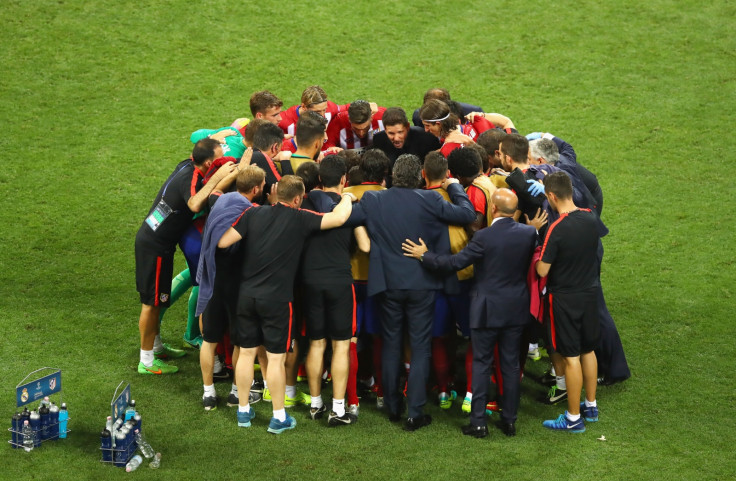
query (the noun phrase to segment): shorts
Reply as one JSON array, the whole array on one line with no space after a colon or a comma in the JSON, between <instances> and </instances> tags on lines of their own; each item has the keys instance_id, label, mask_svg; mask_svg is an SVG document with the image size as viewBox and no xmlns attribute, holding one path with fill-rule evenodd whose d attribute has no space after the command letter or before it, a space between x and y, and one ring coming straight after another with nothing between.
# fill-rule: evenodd
<instances>
[{"instance_id":1,"label":"shorts","mask_svg":"<svg viewBox=\"0 0 736 481\"><path fill-rule=\"evenodd\" d=\"M374 296L367 296L367 283L364 281L355 281L353 285L356 298L356 335L362 333L373 335L380 335L381 331L380 317L378 314Z\"/></svg>"},{"instance_id":2,"label":"shorts","mask_svg":"<svg viewBox=\"0 0 736 481\"><path fill-rule=\"evenodd\" d=\"M175 247L165 247L153 241L139 230L135 240L136 288L140 295L141 304L158 307L168 307L170 299Z\"/></svg>"},{"instance_id":3,"label":"shorts","mask_svg":"<svg viewBox=\"0 0 736 481\"><path fill-rule=\"evenodd\" d=\"M237 341L236 345L243 348L253 348L263 345L267 352L274 354L282 354L287 352L291 346L292 336L293 307L291 302L267 300L249 297L241 291L238 299L237 318L235 325L231 327L231 337Z\"/></svg>"},{"instance_id":4,"label":"shorts","mask_svg":"<svg viewBox=\"0 0 736 481\"><path fill-rule=\"evenodd\" d=\"M470 337L469 314L469 290L473 280L466 280L460 281L461 293L454 295L448 295L441 291L436 291L435 300L435 304L432 337L442 337L452 333L455 328L461 331L464 337Z\"/></svg>"},{"instance_id":5,"label":"shorts","mask_svg":"<svg viewBox=\"0 0 736 481\"><path fill-rule=\"evenodd\" d=\"M306 332L308 339L317 340L328 338L336 341L348 340L356 335L356 311L355 292L352 284L342 285L323 285L305 284L304 289L303 305L306 322Z\"/></svg>"},{"instance_id":6,"label":"shorts","mask_svg":"<svg viewBox=\"0 0 736 481\"><path fill-rule=\"evenodd\" d=\"M179 241L179 247L184 255L189 269L192 273L196 273L197 271L202 244L202 236L199 230L193 225L191 225L182 236ZM197 286L196 275L192 275L191 280L193 286Z\"/></svg>"},{"instance_id":7,"label":"shorts","mask_svg":"<svg viewBox=\"0 0 736 481\"><path fill-rule=\"evenodd\" d=\"M212 295L202 315L202 337L204 341L211 343L216 343L220 341L228 330L228 326L235 324L237 315L237 303L239 287L239 277L236 272L234 275L228 272L224 269L218 269L215 279ZM237 339L235 335L231 335L231 344L238 345Z\"/></svg>"},{"instance_id":8,"label":"shorts","mask_svg":"<svg viewBox=\"0 0 736 481\"><path fill-rule=\"evenodd\" d=\"M571 293L551 293L545 297L544 317L549 343L553 350L564 357L576 357L582 354L590 352L597 348L600 338L600 326L598 312L598 299L596 289Z\"/></svg>"}]
</instances>

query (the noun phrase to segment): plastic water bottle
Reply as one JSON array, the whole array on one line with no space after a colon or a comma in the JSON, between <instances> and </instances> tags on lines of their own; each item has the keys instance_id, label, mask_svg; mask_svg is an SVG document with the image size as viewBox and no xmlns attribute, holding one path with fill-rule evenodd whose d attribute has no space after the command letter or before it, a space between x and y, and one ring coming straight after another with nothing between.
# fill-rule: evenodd
<instances>
[{"instance_id":1,"label":"plastic water bottle","mask_svg":"<svg viewBox=\"0 0 736 481\"><path fill-rule=\"evenodd\" d=\"M126 472L130 472L134 471L139 467L142 462L142 458L140 455L136 455L127 463L126 468Z\"/></svg>"},{"instance_id":2,"label":"plastic water bottle","mask_svg":"<svg viewBox=\"0 0 736 481\"><path fill-rule=\"evenodd\" d=\"M48 405L42 403L39 409L40 423L40 441L44 441L50 438L49 432L49 428L50 412ZM46 400L49 398L45 398Z\"/></svg>"},{"instance_id":3,"label":"plastic water bottle","mask_svg":"<svg viewBox=\"0 0 736 481\"><path fill-rule=\"evenodd\" d=\"M124 449L124 445L125 437L122 432L117 432L115 436L115 448L113 452L113 461L115 466L121 467L125 466L127 459L127 450Z\"/></svg>"},{"instance_id":4,"label":"plastic water bottle","mask_svg":"<svg viewBox=\"0 0 736 481\"><path fill-rule=\"evenodd\" d=\"M135 422L135 429L139 430L140 432L141 428L141 421L142 419L140 413L136 412L133 419Z\"/></svg>"},{"instance_id":5,"label":"plastic water bottle","mask_svg":"<svg viewBox=\"0 0 736 481\"><path fill-rule=\"evenodd\" d=\"M59 413L59 408L56 404L52 402L49 409L50 413L49 426L48 425L49 434L48 432L49 439L58 440L58 435Z\"/></svg>"},{"instance_id":6,"label":"plastic water bottle","mask_svg":"<svg viewBox=\"0 0 736 481\"><path fill-rule=\"evenodd\" d=\"M33 431L27 419L24 423L22 430L22 436L23 446L26 452L30 452L34 447L34 436Z\"/></svg>"},{"instance_id":7,"label":"plastic water bottle","mask_svg":"<svg viewBox=\"0 0 736 481\"><path fill-rule=\"evenodd\" d=\"M22 417L20 413L16 412L12 418L11 446L15 449L20 448L22 443L22 430L23 426L22 421Z\"/></svg>"},{"instance_id":8,"label":"plastic water bottle","mask_svg":"<svg viewBox=\"0 0 736 481\"><path fill-rule=\"evenodd\" d=\"M156 469L160 467L161 459L161 453L156 453L153 459L149 464L149 468L154 469Z\"/></svg>"},{"instance_id":9,"label":"plastic water bottle","mask_svg":"<svg viewBox=\"0 0 736 481\"><path fill-rule=\"evenodd\" d=\"M110 433L112 437L113 429L113 425L112 416L107 416L105 427L106 430L110 432Z\"/></svg>"},{"instance_id":10,"label":"plastic water bottle","mask_svg":"<svg viewBox=\"0 0 736 481\"><path fill-rule=\"evenodd\" d=\"M49 408L50 406L49 396L45 396L40 403L39 408L39 412L42 407L44 407Z\"/></svg>"},{"instance_id":11,"label":"plastic water bottle","mask_svg":"<svg viewBox=\"0 0 736 481\"><path fill-rule=\"evenodd\" d=\"M59 414L59 438L63 439L67 437L67 423L69 416L66 403L62 403Z\"/></svg>"},{"instance_id":12,"label":"plastic water bottle","mask_svg":"<svg viewBox=\"0 0 736 481\"><path fill-rule=\"evenodd\" d=\"M111 433L108 429L104 429L101 433L101 439L102 461L105 462L112 462L113 460L112 442Z\"/></svg>"},{"instance_id":13,"label":"plastic water bottle","mask_svg":"<svg viewBox=\"0 0 736 481\"><path fill-rule=\"evenodd\" d=\"M136 410L136 404L135 400L131 399L125 412L124 421L127 421L133 418L135 414Z\"/></svg>"},{"instance_id":14,"label":"plastic water bottle","mask_svg":"<svg viewBox=\"0 0 736 481\"><path fill-rule=\"evenodd\" d=\"M122 426L123 422L120 418L117 418L113 424L113 427L111 432L113 441L113 446L116 447L117 445L117 434L120 430Z\"/></svg>"},{"instance_id":15,"label":"plastic water bottle","mask_svg":"<svg viewBox=\"0 0 736 481\"><path fill-rule=\"evenodd\" d=\"M33 434L33 441L34 447L39 447L41 443L40 428L40 414L36 411L31 411L30 416L30 426L32 430Z\"/></svg>"},{"instance_id":16,"label":"plastic water bottle","mask_svg":"<svg viewBox=\"0 0 736 481\"><path fill-rule=\"evenodd\" d=\"M136 431L135 436L137 443L139 449L146 459L152 459L154 456L154 451L143 435L140 431Z\"/></svg>"}]
</instances>

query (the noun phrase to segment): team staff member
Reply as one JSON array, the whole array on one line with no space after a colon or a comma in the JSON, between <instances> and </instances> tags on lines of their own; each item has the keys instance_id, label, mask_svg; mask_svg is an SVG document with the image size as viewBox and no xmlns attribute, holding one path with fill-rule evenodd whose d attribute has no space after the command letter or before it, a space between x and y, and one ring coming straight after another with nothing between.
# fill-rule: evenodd
<instances>
[{"instance_id":1,"label":"team staff member","mask_svg":"<svg viewBox=\"0 0 736 481\"><path fill-rule=\"evenodd\" d=\"M281 178L276 188L277 204L248 209L222 237L217 246L224 248L244 239L240 246L243 250L238 307L234 335L241 349L236 370L237 386L250 386L254 375L254 361L258 346L264 345L268 360L267 381L272 397L273 415L267 431L277 434L296 426L296 420L284 412L285 380L284 359L292 341L292 307L294 282L303 245L308 236L320 230L325 230L342 226L350 215L353 196L347 193L332 212L323 215L300 209L304 195L304 184L298 176L286 175ZM239 397L238 426L249 427L255 414L244 395Z\"/></svg>"},{"instance_id":2,"label":"team staff member","mask_svg":"<svg viewBox=\"0 0 736 481\"><path fill-rule=\"evenodd\" d=\"M513 218L518 202L516 195L508 189L501 189L492 194L491 215L493 220L491 226L476 232L467 247L455 255L440 255L428 251L421 237L417 245L408 238L402 246L405 255L419 259L426 268L457 271L473 264L474 268L475 283L471 293L470 322L473 351L473 392L470 424L462 428L463 434L479 438L487 436L486 415L486 404L494 345L498 342L499 363L504 381L501 428L508 437L516 434L515 425L520 397L519 350L523 329L530 319L529 310L529 292L526 279L532 257L537 241L537 233L534 227L516 223Z\"/></svg>"},{"instance_id":3,"label":"team staff member","mask_svg":"<svg viewBox=\"0 0 736 481\"><path fill-rule=\"evenodd\" d=\"M218 140L204 139L195 144L191 159L180 163L161 188L148 214L138 231L135 242L136 276L136 286L142 304L139 325L141 344L138 370L140 374L165 374L178 372L178 368L155 358L154 351L160 357L167 356L167 346L161 343L159 317L161 307L168 306L170 300L174 253L177 244L186 230L191 227L193 215L204 207L210 194L216 187L222 189L234 179L232 164L227 164L217 172L210 182L203 186L202 181L204 175L214 160L223 154Z\"/></svg>"},{"instance_id":4,"label":"team staff member","mask_svg":"<svg viewBox=\"0 0 736 481\"><path fill-rule=\"evenodd\" d=\"M200 289L196 314L201 317L201 328L203 340L200 350L200 364L204 385L203 404L206 411L216 409L218 401L213 381L213 364L216 347L235 320L236 306L238 291L238 255L216 247L219 239L247 208L251 207L253 199L260 196L265 183L265 172L256 165L239 166L236 183L237 191L224 194L219 190L210 195L211 210L204 230L201 255L197 273ZM236 366L239 350L236 345L233 351L232 362ZM237 384L233 383L230 397L238 398Z\"/></svg>"},{"instance_id":5,"label":"team staff member","mask_svg":"<svg viewBox=\"0 0 736 481\"><path fill-rule=\"evenodd\" d=\"M545 177L545 191L551 208L561 216L548 229L536 270L540 277L548 276L545 319L551 346L563 361L554 363L558 375L566 375L568 409L555 420L544 421L544 426L550 429L578 433L586 431L581 414L588 422L598 421L598 410L596 401L597 375L597 362L594 350L599 344L600 328L598 317L597 293L599 286L597 253L599 242L599 236L597 216L588 209L579 209L572 200L572 182L565 172L555 172ZM580 397L584 384L586 395L585 402L580 405Z\"/></svg>"}]
</instances>

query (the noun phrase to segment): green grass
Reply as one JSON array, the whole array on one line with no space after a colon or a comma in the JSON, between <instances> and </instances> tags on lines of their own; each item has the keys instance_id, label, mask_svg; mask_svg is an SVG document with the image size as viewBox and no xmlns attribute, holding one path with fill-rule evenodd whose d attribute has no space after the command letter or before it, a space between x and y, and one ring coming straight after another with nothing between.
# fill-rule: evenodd
<instances>
[{"instance_id":1,"label":"green grass","mask_svg":"<svg viewBox=\"0 0 736 481\"><path fill-rule=\"evenodd\" d=\"M299 2L160 1L151 4L70 0L25 2L2 1L0 100L2 224L0 267L1 318L5 336L0 367L0 413L9 428L15 385L30 371L45 365L61 368L72 420L70 438L29 454L0 448L0 479L109 479L123 472L98 463L99 434L113 390L120 380L130 380L152 445L164 455L159 472L142 469L134 476L151 479L229 479L248 477L444 479L506 477L513 479L730 479L736 470L733 457L736 354L733 345L734 230L727 207L736 194L730 175L736 91L736 6L725 1L575 2ZM354 429L332 430L307 422L298 407L298 429L278 437L265 434L269 405L255 405L259 417L251 430L236 429L234 413L223 408L205 417L200 409L201 381L195 356L179 362L182 374L164 379L136 376L139 304L134 285L133 237L159 186L177 162L189 155L188 135L197 128L222 126L247 113L250 93L266 87L292 105L306 86L317 83L339 104L361 98L414 110L427 87L447 86L455 97L510 116L522 132L548 130L573 143L583 164L597 174L605 192L604 219L610 227L602 276L607 300L622 337L633 375L625 384L600 389L601 420L580 437L546 432L540 424L560 411L534 402L542 388L525 379L516 438L464 439L457 428L465 422L458 409L446 414L433 405L434 425L413 434L403 433L366 404ZM183 331L184 302L173 307L163 328L164 339L177 340Z\"/></svg>"}]
</instances>

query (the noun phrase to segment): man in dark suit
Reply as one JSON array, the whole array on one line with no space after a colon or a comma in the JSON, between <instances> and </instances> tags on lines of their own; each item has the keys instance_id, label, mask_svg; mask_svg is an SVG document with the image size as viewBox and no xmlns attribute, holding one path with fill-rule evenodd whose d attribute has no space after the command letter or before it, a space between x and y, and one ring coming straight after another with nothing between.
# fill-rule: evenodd
<instances>
[{"instance_id":1,"label":"man in dark suit","mask_svg":"<svg viewBox=\"0 0 736 481\"><path fill-rule=\"evenodd\" d=\"M408 414L405 430L413 431L431 423L431 416L423 414L423 407L426 402L426 387L429 371L435 291L442 289L446 280L457 277L431 272L404 256L400 247L405 238L424 238L438 252L451 253L447 224L467 225L475 219L474 209L463 189L456 179L448 179L443 184L453 203L446 202L438 192L419 189L422 168L419 159L413 155L402 155L396 161L393 172L393 187L387 190L366 192L352 214L350 224L366 224L371 241L367 295L377 295L382 324L383 347L382 351L384 398L391 422L398 422L401 418L401 396L399 392L399 375L401 362L403 329L407 327L412 354L407 388Z\"/></svg>"},{"instance_id":2,"label":"man in dark suit","mask_svg":"<svg viewBox=\"0 0 736 481\"><path fill-rule=\"evenodd\" d=\"M474 264L475 284L471 293L470 322L473 353L472 376L472 399L470 424L462 428L463 434L480 438L488 435L485 417L486 406L494 345L498 342L499 362L504 384L500 427L507 436L515 435L515 423L518 409L520 392L519 351L524 327L530 320L530 300L526 278L537 241L537 234L534 227L516 222L512 218L519 202L516 196L510 189L499 189L492 196L492 224L476 233L468 245L456 255L444 255L430 252L421 237L418 245L407 238L402 247L406 256L417 258L430 270L455 271Z\"/></svg>"}]
</instances>

